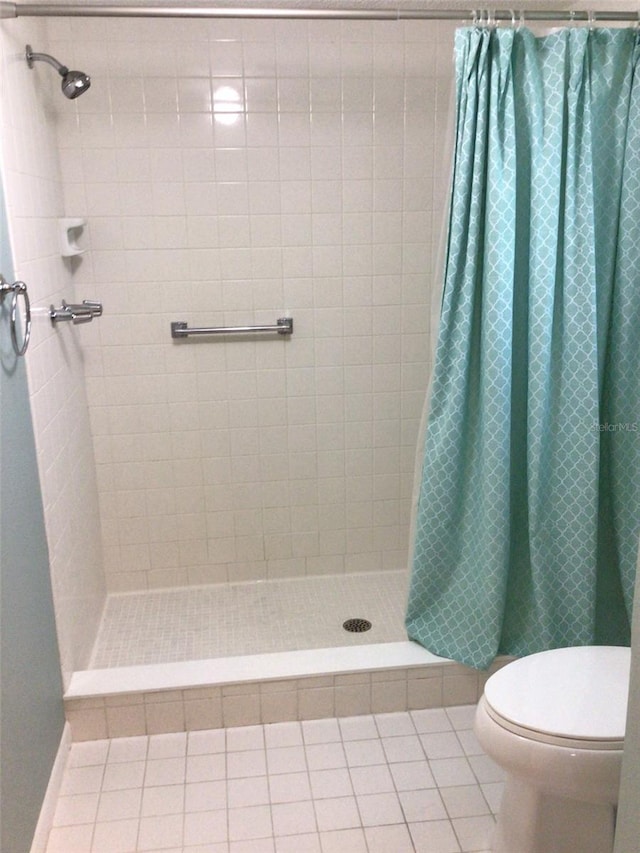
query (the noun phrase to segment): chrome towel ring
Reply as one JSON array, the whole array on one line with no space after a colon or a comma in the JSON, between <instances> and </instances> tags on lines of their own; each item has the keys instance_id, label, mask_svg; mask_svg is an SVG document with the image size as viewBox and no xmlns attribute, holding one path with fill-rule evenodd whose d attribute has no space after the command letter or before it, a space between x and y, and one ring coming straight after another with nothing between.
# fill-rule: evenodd
<instances>
[{"instance_id":1,"label":"chrome towel ring","mask_svg":"<svg viewBox=\"0 0 640 853\"><path fill-rule=\"evenodd\" d=\"M27 350L30 338L31 330L31 316L30 303L26 284L21 281L17 281L11 284L8 283L0 273L0 302L6 296L11 294L12 298L10 310L10 316L11 338L14 351L17 356L24 356ZM18 296L22 296L24 300L25 318L25 327L21 345L18 340L17 320Z\"/></svg>"}]
</instances>

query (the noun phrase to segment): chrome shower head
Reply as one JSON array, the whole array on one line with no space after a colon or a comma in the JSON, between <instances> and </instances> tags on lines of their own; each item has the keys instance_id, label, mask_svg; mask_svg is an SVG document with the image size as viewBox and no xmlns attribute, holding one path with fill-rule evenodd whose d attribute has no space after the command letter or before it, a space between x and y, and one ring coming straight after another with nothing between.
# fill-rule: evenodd
<instances>
[{"instance_id":1,"label":"chrome shower head","mask_svg":"<svg viewBox=\"0 0 640 853\"><path fill-rule=\"evenodd\" d=\"M85 92L91 86L91 81L89 76L83 72L75 70L71 70L66 72L63 76L61 87L63 94L70 99L74 99Z\"/></svg>"},{"instance_id":2,"label":"chrome shower head","mask_svg":"<svg viewBox=\"0 0 640 853\"><path fill-rule=\"evenodd\" d=\"M74 99L80 95L90 87L91 83L90 77L83 72L75 70L70 70L59 62L53 57L47 54L41 53L34 53L30 45L26 45L26 60L29 68L33 68L34 61L43 61L55 68L62 78L62 82L61 86L62 92L67 98Z\"/></svg>"}]
</instances>

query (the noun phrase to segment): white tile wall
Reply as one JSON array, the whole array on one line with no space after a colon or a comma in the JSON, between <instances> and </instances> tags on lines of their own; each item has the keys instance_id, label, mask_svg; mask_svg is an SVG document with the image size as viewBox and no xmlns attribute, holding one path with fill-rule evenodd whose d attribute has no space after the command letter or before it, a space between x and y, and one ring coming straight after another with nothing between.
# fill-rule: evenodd
<instances>
[{"instance_id":1,"label":"white tile wall","mask_svg":"<svg viewBox=\"0 0 640 853\"><path fill-rule=\"evenodd\" d=\"M107 584L112 591L244 579L399 568L406 566L409 513L416 436L429 367L433 272L447 183L442 166L451 70L452 26L433 23L59 20L50 22L50 51L92 75L92 89L57 117L67 215L88 216L87 254L79 272L88 293L104 301L106 316L83 331L88 400L95 445ZM169 321L183 318L193 325L271 322L286 313L295 318L293 339L170 341Z\"/></svg>"},{"instance_id":2,"label":"white tile wall","mask_svg":"<svg viewBox=\"0 0 640 853\"><path fill-rule=\"evenodd\" d=\"M56 618L64 679L87 665L105 596L95 469L84 382L83 359L79 329L53 329L48 317L49 303L75 302L74 280L82 278L82 268L61 259L58 243L58 218L64 214L64 202L56 145L54 120L57 112L71 107L60 94L56 76L46 65L30 71L24 58L25 43L30 42L36 51L46 50L46 31L42 22L5 20L0 28L1 73L0 154L16 276L27 283L32 305L33 329L26 361L51 568ZM82 290L81 299L92 295Z\"/></svg>"}]
</instances>

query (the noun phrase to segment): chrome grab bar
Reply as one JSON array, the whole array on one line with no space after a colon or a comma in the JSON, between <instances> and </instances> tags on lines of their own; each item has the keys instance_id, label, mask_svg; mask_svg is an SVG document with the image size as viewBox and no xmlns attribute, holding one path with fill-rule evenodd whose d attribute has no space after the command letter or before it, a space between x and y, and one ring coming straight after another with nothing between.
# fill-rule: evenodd
<instances>
[{"instance_id":1,"label":"chrome grab bar","mask_svg":"<svg viewBox=\"0 0 640 853\"><path fill-rule=\"evenodd\" d=\"M175 339L201 335L238 335L258 333L270 333L275 332L281 335L291 335L293 332L293 319L289 317L279 318L276 325L262 325L246 326L224 327L195 327L189 328L188 323L183 321L171 322L171 337Z\"/></svg>"},{"instance_id":2,"label":"chrome grab bar","mask_svg":"<svg viewBox=\"0 0 640 853\"><path fill-rule=\"evenodd\" d=\"M93 318L102 316L103 310L102 303L92 300L83 300L82 304L67 304L65 300L62 300L62 307L56 309L52 304L50 307L49 316L54 325L60 322L71 322L75 325L91 322Z\"/></svg>"}]
</instances>

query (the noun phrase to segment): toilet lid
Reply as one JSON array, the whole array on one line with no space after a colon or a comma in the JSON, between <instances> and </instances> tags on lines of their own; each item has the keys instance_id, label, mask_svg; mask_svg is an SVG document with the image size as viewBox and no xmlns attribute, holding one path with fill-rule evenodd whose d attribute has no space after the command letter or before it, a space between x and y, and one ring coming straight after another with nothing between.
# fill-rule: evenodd
<instances>
[{"instance_id":1,"label":"toilet lid","mask_svg":"<svg viewBox=\"0 0 640 853\"><path fill-rule=\"evenodd\" d=\"M484 692L487 702L498 715L517 726L555 737L601 741L623 741L625 732L630 668L630 649L623 647L599 646L586 646L551 650L525 657L509 664L491 676L486 683Z\"/></svg>"}]
</instances>

